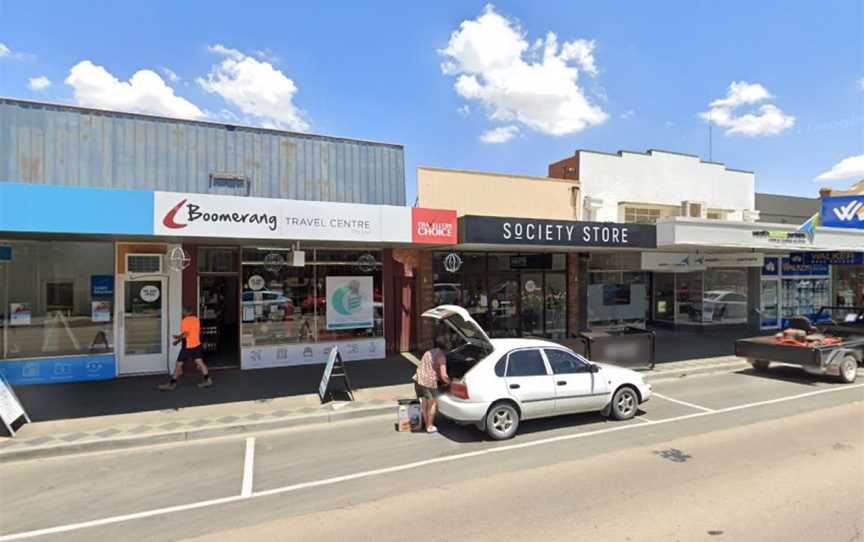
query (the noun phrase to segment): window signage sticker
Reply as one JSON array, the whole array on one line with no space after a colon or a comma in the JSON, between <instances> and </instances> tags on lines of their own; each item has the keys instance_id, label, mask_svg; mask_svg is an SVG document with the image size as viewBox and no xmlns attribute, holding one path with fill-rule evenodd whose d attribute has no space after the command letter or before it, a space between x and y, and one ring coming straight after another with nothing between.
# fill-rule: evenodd
<instances>
[{"instance_id":1,"label":"window signage sticker","mask_svg":"<svg viewBox=\"0 0 864 542\"><path fill-rule=\"evenodd\" d=\"M326 326L328 330L373 328L374 320L373 289L373 278L369 276L327 276L326 281Z\"/></svg>"}]
</instances>

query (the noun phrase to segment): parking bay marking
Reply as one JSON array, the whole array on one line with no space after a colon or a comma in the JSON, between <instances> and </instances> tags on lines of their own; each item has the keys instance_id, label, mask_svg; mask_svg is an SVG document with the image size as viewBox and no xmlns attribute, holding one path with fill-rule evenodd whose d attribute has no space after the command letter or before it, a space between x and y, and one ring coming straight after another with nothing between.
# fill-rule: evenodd
<instances>
[{"instance_id":1,"label":"parking bay marking","mask_svg":"<svg viewBox=\"0 0 864 542\"><path fill-rule=\"evenodd\" d=\"M660 398L672 402L676 403L708 413L716 412L716 410L680 400L656 393L653 393L652 396Z\"/></svg>"},{"instance_id":2,"label":"parking bay marking","mask_svg":"<svg viewBox=\"0 0 864 542\"><path fill-rule=\"evenodd\" d=\"M246 440L246 447L244 461L244 466L241 493L241 497L248 498L252 496L253 483L254 467L255 441L255 437L248 437Z\"/></svg>"},{"instance_id":3,"label":"parking bay marking","mask_svg":"<svg viewBox=\"0 0 864 542\"><path fill-rule=\"evenodd\" d=\"M252 493L248 496L239 495L129 514L0 536L0 542L5 542L67 532L167 514L230 503L242 500L296 491L409 470L425 466L549 444L642 427L642 424L629 424L580 433L564 435L509 445L462 453L346 475L290 485ZM805 398L823 394L863 388L864 384L856 384L832 388L817 390L800 394L707 411L647 422L643 425L658 425L695 418L720 414Z\"/></svg>"}]
</instances>

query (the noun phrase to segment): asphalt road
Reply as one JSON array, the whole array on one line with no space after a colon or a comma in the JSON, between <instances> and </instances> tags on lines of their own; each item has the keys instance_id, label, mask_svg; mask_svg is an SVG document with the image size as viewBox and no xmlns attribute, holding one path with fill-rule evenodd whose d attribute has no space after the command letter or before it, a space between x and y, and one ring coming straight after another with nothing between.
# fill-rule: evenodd
<instances>
[{"instance_id":1,"label":"asphalt road","mask_svg":"<svg viewBox=\"0 0 864 542\"><path fill-rule=\"evenodd\" d=\"M51 540L502 540L864 540L864 384L845 385L778 367L766 376L750 372L700 376L653 384L657 396L646 404L636 420L612 423L596 415L577 415L524 423L515 439L502 443L487 441L475 429L441 423L439 435L395 433L391 416L240 437L12 463L0 467L0 541L28 538Z\"/></svg>"}]
</instances>

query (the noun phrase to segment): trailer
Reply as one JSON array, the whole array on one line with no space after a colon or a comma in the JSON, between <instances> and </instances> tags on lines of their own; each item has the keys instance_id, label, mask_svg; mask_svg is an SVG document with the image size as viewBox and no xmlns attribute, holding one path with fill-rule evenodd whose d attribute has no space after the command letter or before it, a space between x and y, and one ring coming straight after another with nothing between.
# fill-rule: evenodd
<instances>
[{"instance_id":1,"label":"trailer","mask_svg":"<svg viewBox=\"0 0 864 542\"><path fill-rule=\"evenodd\" d=\"M814 327L806 317L791 317L789 329L776 335L746 338L737 340L735 346L736 355L747 359L756 370L762 372L767 371L772 363L777 363L799 366L810 374L837 376L842 382L849 383L855 382L858 367L864 363L864 307L822 307L815 321L822 322Z\"/></svg>"}]
</instances>

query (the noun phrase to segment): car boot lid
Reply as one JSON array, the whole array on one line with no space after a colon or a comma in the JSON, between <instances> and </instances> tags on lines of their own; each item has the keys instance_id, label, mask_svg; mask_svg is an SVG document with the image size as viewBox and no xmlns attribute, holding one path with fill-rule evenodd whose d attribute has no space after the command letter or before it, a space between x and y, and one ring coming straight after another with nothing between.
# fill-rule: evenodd
<instances>
[{"instance_id":1,"label":"car boot lid","mask_svg":"<svg viewBox=\"0 0 864 542\"><path fill-rule=\"evenodd\" d=\"M481 343L490 349L493 347L488 336L485 332L470 315L466 309L460 306L454 305L441 305L423 312L422 317L441 321L445 323L467 342L474 343Z\"/></svg>"}]
</instances>

